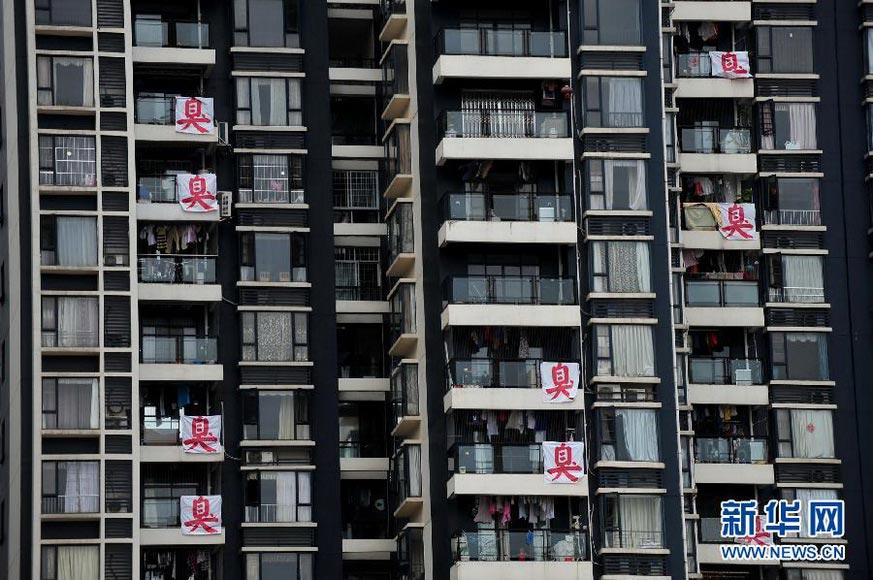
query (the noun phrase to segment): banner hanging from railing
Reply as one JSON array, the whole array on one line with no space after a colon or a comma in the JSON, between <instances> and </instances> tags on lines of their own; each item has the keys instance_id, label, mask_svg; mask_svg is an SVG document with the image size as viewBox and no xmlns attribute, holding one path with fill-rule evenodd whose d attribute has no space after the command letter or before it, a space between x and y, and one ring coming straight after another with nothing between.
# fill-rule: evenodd
<instances>
[{"instance_id":1,"label":"banner hanging from railing","mask_svg":"<svg viewBox=\"0 0 873 580\"><path fill-rule=\"evenodd\" d=\"M574 484L579 483L584 475L584 446L582 442L551 442L547 441L542 444L544 471L544 481L549 484Z\"/></svg>"},{"instance_id":2,"label":"banner hanging from railing","mask_svg":"<svg viewBox=\"0 0 873 580\"><path fill-rule=\"evenodd\" d=\"M181 133L203 135L215 133L213 98L181 97L176 96L175 101L175 131Z\"/></svg>"},{"instance_id":3,"label":"banner hanging from railing","mask_svg":"<svg viewBox=\"0 0 873 580\"><path fill-rule=\"evenodd\" d=\"M580 374L580 367L578 363L549 362L540 362L540 376L543 401L547 403L562 403L574 401L578 394L578 386Z\"/></svg>"},{"instance_id":4,"label":"banner hanging from railing","mask_svg":"<svg viewBox=\"0 0 873 580\"><path fill-rule=\"evenodd\" d=\"M184 211L201 213L219 210L219 203L217 197L217 179L215 174L208 173L199 175L185 173L176 175L176 189L177 199Z\"/></svg>"},{"instance_id":5,"label":"banner hanging from railing","mask_svg":"<svg viewBox=\"0 0 873 580\"><path fill-rule=\"evenodd\" d=\"M746 51L728 52L716 51L710 51L709 55L711 63L711 76L731 79L752 78L749 62L749 53Z\"/></svg>"},{"instance_id":6,"label":"banner hanging from railing","mask_svg":"<svg viewBox=\"0 0 873 580\"><path fill-rule=\"evenodd\" d=\"M221 416L189 416L181 415L180 420L180 438L184 452L196 454L213 454L222 453L221 436L222 420Z\"/></svg>"},{"instance_id":7,"label":"banner hanging from railing","mask_svg":"<svg viewBox=\"0 0 873 580\"><path fill-rule=\"evenodd\" d=\"M221 519L222 501L221 496L180 496L181 530L183 535L216 535L222 533L222 523Z\"/></svg>"}]
</instances>

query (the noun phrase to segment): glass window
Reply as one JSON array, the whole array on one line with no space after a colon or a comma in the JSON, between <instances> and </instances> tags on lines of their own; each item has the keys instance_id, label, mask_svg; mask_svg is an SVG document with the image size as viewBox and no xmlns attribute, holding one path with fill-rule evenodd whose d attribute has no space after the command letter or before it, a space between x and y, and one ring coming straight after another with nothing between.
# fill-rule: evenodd
<instances>
[{"instance_id":1,"label":"glass window","mask_svg":"<svg viewBox=\"0 0 873 580\"><path fill-rule=\"evenodd\" d=\"M779 332L772 332L771 336L772 362L772 378L778 380L829 380L827 333Z\"/></svg>"},{"instance_id":2,"label":"glass window","mask_svg":"<svg viewBox=\"0 0 873 580\"><path fill-rule=\"evenodd\" d=\"M98 298L91 297L45 296L42 300L42 347L97 347L99 342L98 329Z\"/></svg>"},{"instance_id":3,"label":"glass window","mask_svg":"<svg viewBox=\"0 0 873 580\"><path fill-rule=\"evenodd\" d=\"M61 216L47 216L42 219L40 248L41 252L41 265L76 267L96 266L98 261L97 224L97 217Z\"/></svg>"},{"instance_id":4,"label":"glass window","mask_svg":"<svg viewBox=\"0 0 873 580\"><path fill-rule=\"evenodd\" d=\"M269 553L253 554L246 554L246 580L313 580L313 558L311 554L299 553Z\"/></svg>"},{"instance_id":5,"label":"glass window","mask_svg":"<svg viewBox=\"0 0 873 580\"><path fill-rule=\"evenodd\" d=\"M588 162L589 209L596 210L647 210L646 179L645 162L641 160L608 160L592 160Z\"/></svg>"},{"instance_id":6,"label":"glass window","mask_svg":"<svg viewBox=\"0 0 873 580\"><path fill-rule=\"evenodd\" d=\"M65 136L39 135L39 162L40 172L39 185L78 186L96 187L96 138L91 136Z\"/></svg>"},{"instance_id":7,"label":"glass window","mask_svg":"<svg viewBox=\"0 0 873 580\"><path fill-rule=\"evenodd\" d=\"M820 180L812 178L772 178L765 180L767 212L766 219L767 223L786 225L820 225L820 202L819 198Z\"/></svg>"},{"instance_id":8,"label":"glass window","mask_svg":"<svg viewBox=\"0 0 873 580\"><path fill-rule=\"evenodd\" d=\"M756 27L757 39L757 68L759 73L814 73L813 63L814 39L812 27L793 27L789 26L769 27Z\"/></svg>"},{"instance_id":9,"label":"glass window","mask_svg":"<svg viewBox=\"0 0 873 580\"><path fill-rule=\"evenodd\" d=\"M303 160L302 156L276 155L266 155L259 154L239 156L239 203L304 203L303 176Z\"/></svg>"},{"instance_id":10,"label":"glass window","mask_svg":"<svg viewBox=\"0 0 873 580\"><path fill-rule=\"evenodd\" d=\"M96 429L100 428L99 411L99 391L97 379L85 378L44 378L42 384L42 428L47 429Z\"/></svg>"},{"instance_id":11,"label":"glass window","mask_svg":"<svg viewBox=\"0 0 873 580\"><path fill-rule=\"evenodd\" d=\"M767 150L817 150L817 126L815 105L811 103L764 103L761 107L762 120L761 125L761 148Z\"/></svg>"},{"instance_id":12,"label":"glass window","mask_svg":"<svg viewBox=\"0 0 873 580\"><path fill-rule=\"evenodd\" d=\"M311 472L283 471L270 471L272 472L249 473L246 483L246 522L312 522L312 505Z\"/></svg>"},{"instance_id":13,"label":"glass window","mask_svg":"<svg viewBox=\"0 0 873 580\"><path fill-rule=\"evenodd\" d=\"M241 316L242 324L243 346L242 358L246 361L294 362L305 362L309 360L308 339L308 314L287 312L245 312Z\"/></svg>"},{"instance_id":14,"label":"glass window","mask_svg":"<svg viewBox=\"0 0 873 580\"><path fill-rule=\"evenodd\" d=\"M833 413L829 410L797 409L777 409L777 427L779 456L793 458L831 458L835 456L834 449Z\"/></svg>"},{"instance_id":15,"label":"glass window","mask_svg":"<svg viewBox=\"0 0 873 580\"><path fill-rule=\"evenodd\" d=\"M47 105L89 107L94 106L94 93L93 60L89 58L77 57L37 56L37 89L38 105Z\"/></svg>"},{"instance_id":16,"label":"glass window","mask_svg":"<svg viewBox=\"0 0 873 580\"><path fill-rule=\"evenodd\" d=\"M300 48L298 5L298 0L234 0L234 22L235 26L234 43L238 46L286 47Z\"/></svg>"},{"instance_id":17,"label":"glass window","mask_svg":"<svg viewBox=\"0 0 873 580\"><path fill-rule=\"evenodd\" d=\"M35 12L36 24L41 25L72 26L92 26L91 5L91 0L35 0Z\"/></svg>"},{"instance_id":18,"label":"glass window","mask_svg":"<svg viewBox=\"0 0 873 580\"><path fill-rule=\"evenodd\" d=\"M94 513L99 511L99 489L100 485L99 462L95 461L42 461L42 513L47 514L76 513Z\"/></svg>"},{"instance_id":19,"label":"glass window","mask_svg":"<svg viewBox=\"0 0 873 580\"><path fill-rule=\"evenodd\" d=\"M303 125L301 79L247 77L237 78L236 84L237 94L237 124L242 125L267 126L299 126Z\"/></svg>"},{"instance_id":20,"label":"glass window","mask_svg":"<svg viewBox=\"0 0 873 580\"><path fill-rule=\"evenodd\" d=\"M587 125L595 127L611 127L616 128L643 127L643 119L642 78L608 77L585 77L583 88L583 97Z\"/></svg>"},{"instance_id":21,"label":"glass window","mask_svg":"<svg viewBox=\"0 0 873 580\"><path fill-rule=\"evenodd\" d=\"M595 327L597 370L597 375L608 376L626 376L631 377L654 376L655 372L653 331L651 326L641 325L599 325Z\"/></svg>"},{"instance_id":22,"label":"glass window","mask_svg":"<svg viewBox=\"0 0 873 580\"><path fill-rule=\"evenodd\" d=\"M608 45L642 45L641 14L641 0L583 0L583 44Z\"/></svg>"},{"instance_id":23,"label":"glass window","mask_svg":"<svg viewBox=\"0 0 873 580\"><path fill-rule=\"evenodd\" d=\"M250 391L244 394L244 435L246 439L261 440L297 440L310 438L309 423L309 399L308 394L302 391L264 391L254 392Z\"/></svg>"},{"instance_id":24,"label":"glass window","mask_svg":"<svg viewBox=\"0 0 873 580\"><path fill-rule=\"evenodd\" d=\"M241 280L246 281L271 282L305 282L307 278L305 238L303 234L265 233L255 233L241 236Z\"/></svg>"},{"instance_id":25,"label":"glass window","mask_svg":"<svg viewBox=\"0 0 873 580\"><path fill-rule=\"evenodd\" d=\"M68 545L66 546L43 546L41 550L41 580L80 580L84 578L100 578L99 561L99 546Z\"/></svg>"},{"instance_id":26,"label":"glass window","mask_svg":"<svg viewBox=\"0 0 873 580\"><path fill-rule=\"evenodd\" d=\"M644 242L595 242L591 243L593 264L592 269L594 279L592 288L596 292L613 292L646 293L651 292L651 274L650 269L649 246Z\"/></svg>"},{"instance_id":27,"label":"glass window","mask_svg":"<svg viewBox=\"0 0 873 580\"><path fill-rule=\"evenodd\" d=\"M661 498L657 496L651 496L631 494L611 494L603 497L602 510L601 516L603 520L604 547L611 548L659 548L663 546L663 522Z\"/></svg>"},{"instance_id":28,"label":"glass window","mask_svg":"<svg viewBox=\"0 0 873 580\"><path fill-rule=\"evenodd\" d=\"M641 461L654 462L659 461L659 455L657 425L657 411L653 409L639 409L618 408L614 409L602 409L600 419L600 456L601 460L620 461Z\"/></svg>"}]
</instances>

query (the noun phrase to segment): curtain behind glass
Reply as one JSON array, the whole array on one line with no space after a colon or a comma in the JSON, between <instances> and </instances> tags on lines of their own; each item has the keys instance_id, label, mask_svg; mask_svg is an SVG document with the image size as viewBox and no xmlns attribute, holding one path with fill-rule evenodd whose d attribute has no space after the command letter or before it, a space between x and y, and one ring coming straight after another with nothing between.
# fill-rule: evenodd
<instances>
[{"instance_id":1,"label":"curtain behind glass","mask_svg":"<svg viewBox=\"0 0 873 580\"><path fill-rule=\"evenodd\" d=\"M786 334L786 344L788 369L791 379L812 380L828 380L829 374L827 344L827 335L822 333L809 333L791 332Z\"/></svg>"},{"instance_id":2,"label":"curtain behind glass","mask_svg":"<svg viewBox=\"0 0 873 580\"><path fill-rule=\"evenodd\" d=\"M279 234L257 233L255 237L256 278L258 281L281 282L288 282L292 281L290 268L291 262L291 242L288 234Z\"/></svg>"},{"instance_id":3,"label":"curtain behind glass","mask_svg":"<svg viewBox=\"0 0 873 580\"><path fill-rule=\"evenodd\" d=\"M784 277L784 295L789 302L803 302L807 303L824 301L823 290L823 283L822 260L820 256L795 255L783 255L782 262Z\"/></svg>"},{"instance_id":4,"label":"curtain behind glass","mask_svg":"<svg viewBox=\"0 0 873 580\"><path fill-rule=\"evenodd\" d=\"M809 527L809 523L807 509L808 502L811 500L835 500L839 498L836 490L830 489L796 489L796 499L801 501L801 530L799 537L809 538L813 536L808 535ZM796 537L798 534L791 534Z\"/></svg>"},{"instance_id":5,"label":"curtain behind glass","mask_svg":"<svg viewBox=\"0 0 873 580\"><path fill-rule=\"evenodd\" d=\"M81 217L59 216L56 219L57 245L57 265L74 267L87 266L96 266L98 261L97 226L95 217Z\"/></svg>"},{"instance_id":6,"label":"curtain behind glass","mask_svg":"<svg viewBox=\"0 0 873 580\"><path fill-rule=\"evenodd\" d=\"M647 208L645 181L645 170L644 161L640 160L623 161L613 160L604 160L604 178L606 209L619 210L623 209L642 210Z\"/></svg>"},{"instance_id":7,"label":"curtain behind glass","mask_svg":"<svg viewBox=\"0 0 873 580\"><path fill-rule=\"evenodd\" d=\"M639 409L617 409L615 413L617 436L619 432L619 423L621 427L620 432L621 436L618 441L617 460L657 462L659 460L658 437L656 423L656 414L655 410Z\"/></svg>"},{"instance_id":8,"label":"curtain behind glass","mask_svg":"<svg viewBox=\"0 0 873 580\"><path fill-rule=\"evenodd\" d=\"M64 468L65 474L63 493L64 497L64 513L91 513L99 511L98 501L99 497L99 462L70 461L70 462L58 462L58 469Z\"/></svg>"},{"instance_id":9,"label":"curtain behind glass","mask_svg":"<svg viewBox=\"0 0 873 580\"><path fill-rule=\"evenodd\" d=\"M295 413L294 394L290 392L260 392L259 397L259 428L261 439L295 440Z\"/></svg>"},{"instance_id":10,"label":"curtain behind glass","mask_svg":"<svg viewBox=\"0 0 873 580\"><path fill-rule=\"evenodd\" d=\"M608 94L606 116L604 126L611 127L642 127L642 80L637 78L616 78L603 78Z\"/></svg>"},{"instance_id":11,"label":"curtain behind glass","mask_svg":"<svg viewBox=\"0 0 873 580\"><path fill-rule=\"evenodd\" d=\"M61 378L57 380L57 429L99 429L99 410L98 381L94 379Z\"/></svg>"},{"instance_id":12,"label":"curtain behind glass","mask_svg":"<svg viewBox=\"0 0 873 580\"><path fill-rule=\"evenodd\" d=\"M609 271L609 292L647 293L651 291L650 278L650 263L648 245L643 242L609 242L608 247Z\"/></svg>"},{"instance_id":13,"label":"curtain behind glass","mask_svg":"<svg viewBox=\"0 0 873 580\"><path fill-rule=\"evenodd\" d=\"M791 409L791 428L793 447L793 457L800 458L834 458L833 420L831 411L817 410Z\"/></svg>"},{"instance_id":14,"label":"curtain behind glass","mask_svg":"<svg viewBox=\"0 0 873 580\"><path fill-rule=\"evenodd\" d=\"M621 495L620 500L620 507L621 529L623 540L622 548L657 548L663 545L661 506L660 498L628 495Z\"/></svg>"},{"instance_id":15,"label":"curtain behind glass","mask_svg":"<svg viewBox=\"0 0 873 580\"><path fill-rule=\"evenodd\" d=\"M251 105L252 125L261 126L287 126L287 105L285 89L285 79L251 78Z\"/></svg>"},{"instance_id":16,"label":"curtain behind glass","mask_svg":"<svg viewBox=\"0 0 873 580\"><path fill-rule=\"evenodd\" d=\"M284 13L284 0L248 0L249 6L248 16L249 46L262 46L281 47L285 46Z\"/></svg>"},{"instance_id":17,"label":"curtain behind glass","mask_svg":"<svg viewBox=\"0 0 873 580\"><path fill-rule=\"evenodd\" d=\"M57 580L75 580L96 579L100 577L99 564L99 548L95 546L57 546Z\"/></svg>"},{"instance_id":18,"label":"curtain behind glass","mask_svg":"<svg viewBox=\"0 0 873 580\"><path fill-rule=\"evenodd\" d=\"M813 36L812 27L769 27L772 45L772 73L813 73Z\"/></svg>"},{"instance_id":19,"label":"curtain behind glass","mask_svg":"<svg viewBox=\"0 0 873 580\"><path fill-rule=\"evenodd\" d=\"M258 312L257 317L258 326L257 339L258 361L284 362L293 361L292 330L292 314L285 312Z\"/></svg>"},{"instance_id":20,"label":"curtain behind glass","mask_svg":"<svg viewBox=\"0 0 873 580\"><path fill-rule=\"evenodd\" d=\"M53 57L53 68L54 105L71 106L94 106L93 60L79 57Z\"/></svg>"},{"instance_id":21,"label":"curtain behind glass","mask_svg":"<svg viewBox=\"0 0 873 580\"><path fill-rule=\"evenodd\" d=\"M613 363L613 375L618 376L654 376L654 349L652 328L648 326L636 325L611 325L611 340Z\"/></svg>"},{"instance_id":22,"label":"curtain behind glass","mask_svg":"<svg viewBox=\"0 0 873 580\"><path fill-rule=\"evenodd\" d=\"M641 45L640 4L640 0L597 0L600 8L598 12L599 44L604 45Z\"/></svg>"},{"instance_id":23,"label":"curtain behind glass","mask_svg":"<svg viewBox=\"0 0 873 580\"><path fill-rule=\"evenodd\" d=\"M82 297L58 297L57 346L62 347L98 347L98 298Z\"/></svg>"}]
</instances>

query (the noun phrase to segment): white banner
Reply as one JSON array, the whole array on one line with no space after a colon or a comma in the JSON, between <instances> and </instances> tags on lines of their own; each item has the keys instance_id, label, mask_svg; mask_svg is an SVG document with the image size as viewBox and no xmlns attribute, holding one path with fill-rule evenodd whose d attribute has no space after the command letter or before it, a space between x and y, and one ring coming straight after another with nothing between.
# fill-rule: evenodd
<instances>
[{"instance_id":1,"label":"white banner","mask_svg":"<svg viewBox=\"0 0 873 580\"><path fill-rule=\"evenodd\" d=\"M177 133L198 134L211 134L215 133L214 116L214 104L212 98L182 97L176 96L175 101L175 129Z\"/></svg>"},{"instance_id":2,"label":"white banner","mask_svg":"<svg viewBox=\"0 0 873 580\"><path fill-rule=\"evenodd\" d=\"M176 175L176 191L177 199L184 211L191 212L210 212L219 210L219 203L216 195L217 189L217 179L215 174L194 175L185 173Z\"/></svg>"},{"instance_id":3,"label":"white banner","mask_svg":"<svg viewBox=\"0 0 873 580\"><path fill-rule=\"evenodd\" d=\"M221 518L222 500L221 496L180 496L181 530L183 535L213 535L220 534L222 530Z\"/></svg>"},{"instance_id":4,"label":"white banner","mask_svg":"<svg viewBox=\"0 0 873 580\"><path fill-rule=\"evenodd\" d=\"M719 229L724 238L728 240L745 241L758 239L758 233L756 229L756 209L754 204L718 203L718 214L716 217Z\"/></svg>"},{"instance_id":5,"label":"white banner","mask_svg":"<svg viewBox=\"0 0 873 580\"><path fill-rule=\"evenodd\" d=\"M189 416L181 415L180 420L180 435L183 451L187 453L202 454L213 454L222 453L221 436L222 421L221 416Z\"/></svg>"},{"instance_id":6,"label":"white banner","mask_svg":"<svg viewBox=\"0 0 873 580\"><path fill-rule=\"evenodd\" d=\"M543 401L547 403L561 403L574 401L578 393L580 367L578 363L547 362L540 362L540 374L542 389Z\"/></svg>"},{"instance_id":7,"label":"white banner","mask_svg":"<svg viewBox=\"0 0 873 580\"><path fill-rule=\"evenodd\" d=\"M712 51L709 54L711 62L711 76L731 79L746 78L752 78L749 63L749 53L746 51L730 52Z\"/></svg>"},{"instance_id":8,"label":"white banner","mask_svg":"<svg viewBox=\"0 0 873 580\"><path fill-rule=\"evenodd\" d=\"M542 443L542 448L544 467L544 482L551 484L574 484L580 482L584 473L584 466L583 459L584 447L582 442L551 442L547 441Z\"/></svg>"}]
</instances>

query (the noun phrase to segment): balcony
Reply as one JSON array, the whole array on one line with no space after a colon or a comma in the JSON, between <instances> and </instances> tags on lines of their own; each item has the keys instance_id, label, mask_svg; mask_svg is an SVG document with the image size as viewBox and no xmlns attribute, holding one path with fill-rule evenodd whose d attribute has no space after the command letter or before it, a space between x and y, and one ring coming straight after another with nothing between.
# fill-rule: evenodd
<instances>
[{"instance_id":1,"label":"balcony","mask_svg":"<svg viewBox=\"0 0 873 580\"><path fill-rule=\"evenodd\" d=\"M185 221L189 222L200 221L212 221L216 222L220 220L220 212L216 211L206 212L184 212L177 199L176 192L176 173L167 173L155 175L141 175L137 177L137 219L143 221L165 222L170 221Z\"/></svg>"},{"instance_id":2,"label":"balcony","mask_svg":"<svg viewBox=\"0 0 873 580\"><path fill-rule=\"evenodd\" d=\"M760 303L758 282L753 280L723 280L689 279L685 283L686 321L689 326L713 326L764 327L763 310Z\"/></svg>"},{"instance_id":3,"label":"balcony","mask_svg":"<svg viewBox=\"0 0 873 580\"><path fill-rule=\"evenodd\" d=\"M415 261L415 236L413 204L405 201L397 201L390 208L386 219L388 227L388 268L386 272L387 276L411 276Z\"/></svg>"},{"instance_id":4,"label":"balcony","mask_svg":"<svg viewBox=\"0 0 873 580\"><path fill-rule=\"evenodd\" d=\"M676 55L676 67L677 85L676 98L717 98L721 99L732 98L738 98L749 99L754 98L754 79L732 79L713 77L712 73L710 56L708 52L691 52Z\"/></svg>"},{"instance_id":5,"label":"balcony","mask_svg":"<svg viewBox=\"0 0 873 580\"><path fill-rule=\"evenodd\" d=\"M394 497L393 505L395 509L393 514L397 518L408 518L420 510L423 504L422 494L421 445L404 444L398 450L392 460L390 479L391 491Z\"/></svg>"},{"instance_id":6,"label":"balcony","mask_svg":"<svg viewBox=\"0 0 873 580\"><path fill-rule=\"evenodd\" d=\"M768 463L768 442L767 438L715 437L695 437L695 459L694 476L697 484L731 484L739 481L751 485L766 485L774 483L774 472L773 465Z\"/></svg>"},{"instance_id":7,"label":"balcony","mask_svg":"<svg viewBox=\"0 0 873 580\"><path fill-rule=\"evenodd\" d=\"M207 301L216 302L221 300L221 288L216 282L217 255L179 254L160 254L158 255L139 255L138 263L139 296L141 300L170 301Z\"/></svg>"},{"instance_id":8,"label":"balcony","mask_svg":"<svg viewBox=\"0 0 873 580\"><path fill-rule=\"evenodd\" d=\"M746 234L750 237L741 239L727 239L721 230L715 215L721 211L718 203L709 203L691 202L682 204L682 229L680 233L680 241L684 248L710 250L742 250L747 251L758 250L762 247L757 223L749 219L745 220L754 226L754 229L747 229Z\"/></svg>"},{"instance_id":9,"label":"balcony","mask_svg":"<svg viewBox=\"0 0 873 580\"><path fill-rule=\"evenodd\" d=\"M721 535L722 526L720 517L701 517L699 520L699 535L697 549L697 559L702 564L714 564L723 565L740 564L740 562L732 562L723 560L720 552L719 545L724 544L733 543L733 538L723 538ZM779 560L760 560L755 564L779 565Z\"/></svg>"},{"instance_id":10,"label":"balcony","mask_svg":"<svg viewBox=\"0 0 873 580\"><path fill-rule=\"evenodd\" d=\"M167 578L178 579L221 578L222 555L218 551L205 550L183 549L171 547L159 547L142 550L142 567L143 573L142 580L162 580Z\"/></svg>"},{"instance_id":11,"label":"balcony","mask_svg":"<svg viewBox=\"0 0 873 580\"><path fill-rule=\"evenodd\" d=\"M405 115L410 101L409 81L408 44L404 43L391 43L382 58L382 65L383 94L381 118L386 122Z\"/></svg>"},{"instance_id":12,"label":"balcony","mask_svg":"<svg viewBox=\"0 0 873 580\"><path fill-rule=\"evenodd\" d=\"M401 437L412 434L420 424L420 397L418 379L418 364L401 363L394 369L390 380L393 427L392 436Z\"/></svg>"},{"instance_id":13,"label":"balcony","mask_svg":"<svg viewBox=\"0 0 873 580\"><path fill-rule=\"evenodd\" d=\"M568 79L572 76L571 65L567 49L567 35L564 31L505 30L486 28L442 29L435 40L435 52L437 59L433 69L433 83L439 84L448 79L457 78L498 79Z\"/></svg>"},{"instance_id":14,"label":"balcony","mask_svg":"<svg viewBox=\"0 0 873 580\"><path fill-rule=\"evenodd\" d=\"M563 111L540 111L520 109L516 110L488 110L444 111L437 121L441 139L437 147L436 161L439 166L450 160L477 160L481 159L504 160L563 160L568 161L573 159L573 143L570 133L568 112Z\"/></svg>"},{"instance_id":15,"label":"balcony","mask_svg":"<svg viewBox=\"0 0 873 580\"><path fill-rule=\"evenodd\" d=\"M175 104L176 95L142 93L135 96L135 137L138 141L155 142L217 143L218 138L216 129L211 126L211 133L200 134L180 133L176 131Z\"/></svg>"},{"instance_id":16,"label":"balcony","mask_svg":"<svg viewBox=\"0 0 873 580\"><path fill-rule=\"evenodd\" d=\"M418 341L417 332L417 320L415 286L413 281L400 281L389 293L388 298L391 304L390 329L390 343L389 356L398 357L414 358Z\"/></svg>"},{"instance_id":17,"label":"balcony","mask_svg":"<svg viewBox=\"0 0 873 580\"><path fill-rule=\"evenodd\" d=\"M752 148L751 131L747 128L727 128L702 126L680 128L680 166L682 171L690 173L729 174L753 174L757 172L757 159Z\"/></svg>"},{"instance_id":18,"label":"balcony","mask_svg":"<svg viewBox=\"0 0 873 580\"><path fill-rule=\"evenodd\" d=\"M588 542L586 533L578 530L481 530L459 532L453 537L452 546L455 563L451 571L451 580L588 580L594 578L593 568L587 553Z\"/></svg>"},{"instance_id":19,"label":"balcony","mask_svg":"<svg viewBox=\"0 0 873 580\"><path fill-rule=\"evenodd\" d=\"M218 364L218 339L214 336L191 334L175 334L164 331L153 334L143 334L140 338L140 380L223 380L222 366Z\"/></svg>"},{"instance_id":20,"label":"balcony","mask_svg":"<svg viewBox=\"0 0 873 580\"><path fill-rule=\"evenodd\" d=\"M398 38L404 33L407 23L407 13L406 0L381 0L382 14L384 24L379 36L380 42L389 42Z\"/></svg>"},{"instance_id":21,"label":"balcony","mask_svg":"<svg viewBox=\"0 0 873 580\"><path fill-rule=\"evenodd\" d=\"M215 64L215 50L211 50L209 24L192 20L184 20L166 19L159 15L134 15L133 62L166 65L192 64L209 67Z\"/></svg>"},{"instance_id":22,"label":"balcony","mask_svg":"<svg viewBox=\"0 0 873 580\"><path fill-rule=\"evenodd\" d=\"M484 193L465 192L444 194L442 205L443 224L439 231L440 246L457 242L496 243L543 243L576 244L578 235L573 217L572 199L569 194L553 193Z\"/></svg>"}]
</instances>

